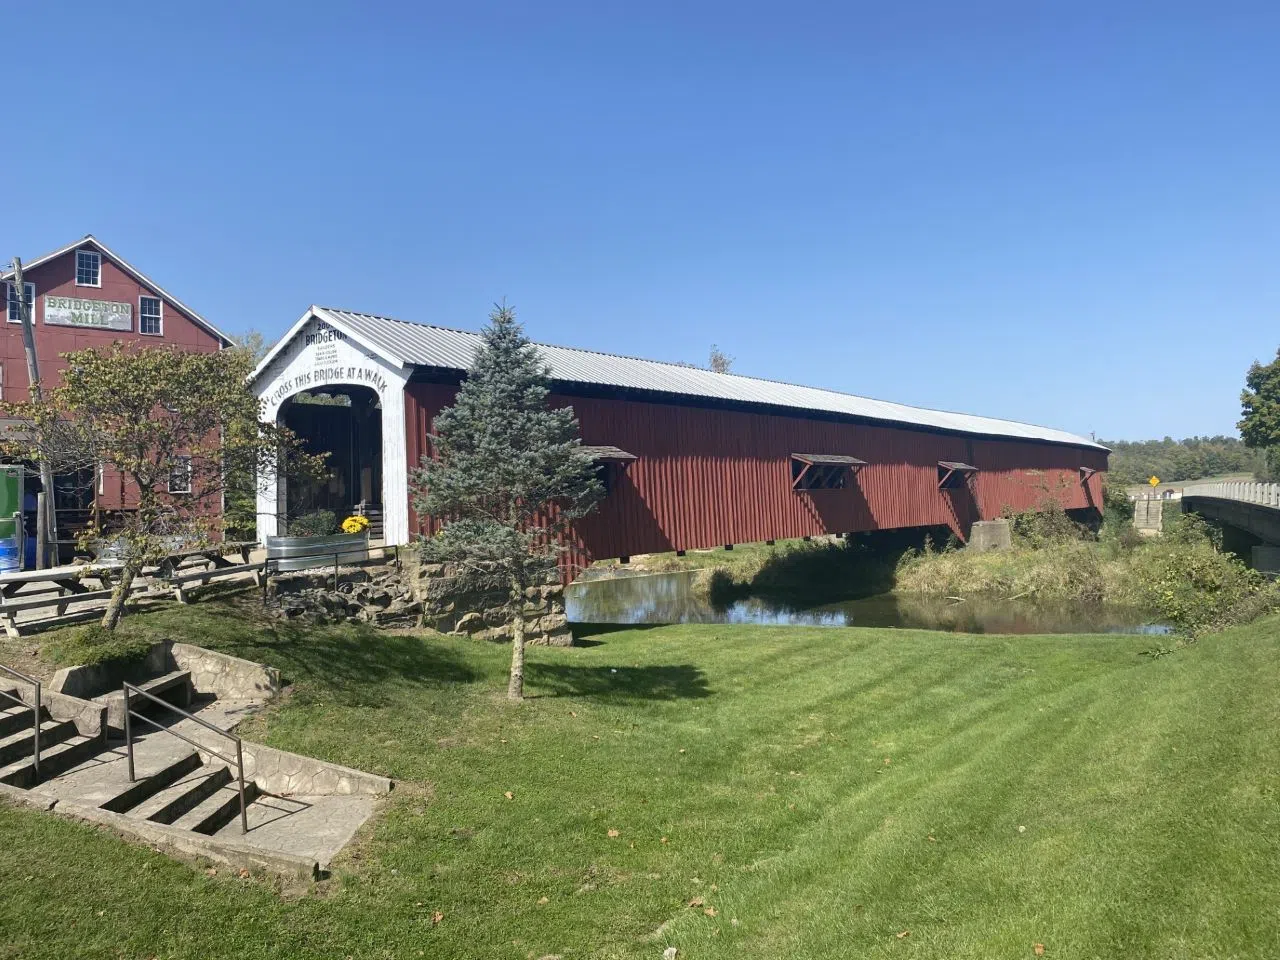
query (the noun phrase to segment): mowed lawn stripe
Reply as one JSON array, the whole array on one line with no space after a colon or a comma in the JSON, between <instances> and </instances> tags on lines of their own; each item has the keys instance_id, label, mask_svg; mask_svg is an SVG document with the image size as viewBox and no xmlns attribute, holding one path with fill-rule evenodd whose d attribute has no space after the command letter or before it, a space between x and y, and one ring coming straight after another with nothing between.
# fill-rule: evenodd
<instances>
[{"instance_id":1,"label":"mowed lawn stripe","mask_svg":"<svg viewBox=\"0 0 1280 960\"><path fill-rule=\"evenodd\" d=\"M378 635L358 628L267 625L217 602L149 615L213 646L280 666L294 693L245 731L256 739L401 778L384 814L337 865L337 877L306 897L282 899L255 882L205 875L94 831L27 812L1 809L0 942L15 956L356 956L653 958L671 943L687 957L1029 957L1038 941L1052 957L1272 957L1278 945L1276 681L1280 672L1280 620L1268 620L1153 659L1153 638L964 636L908 631L706 625L588 631L596 646L530 652L529 701L515 709L502 701L505 648L451 638Z\"/></svg>"}]
</instances>

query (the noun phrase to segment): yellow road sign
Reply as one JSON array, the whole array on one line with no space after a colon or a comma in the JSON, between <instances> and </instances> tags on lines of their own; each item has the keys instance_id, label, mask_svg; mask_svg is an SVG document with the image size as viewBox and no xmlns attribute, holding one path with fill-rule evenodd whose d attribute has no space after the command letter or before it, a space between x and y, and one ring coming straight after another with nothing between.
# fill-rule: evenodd
<instances>
[{"instance_id":1,"label":"yellow road sign","mask_svg":"<svg viewBox=\"0 0 1280 960\"><path fill-rule=\"evenodd\" d=\"M1148 483L1153 487L1158 486L1161 482L1159 478L1153 475L1149 478Z\"/></svg>"}]
</instances>

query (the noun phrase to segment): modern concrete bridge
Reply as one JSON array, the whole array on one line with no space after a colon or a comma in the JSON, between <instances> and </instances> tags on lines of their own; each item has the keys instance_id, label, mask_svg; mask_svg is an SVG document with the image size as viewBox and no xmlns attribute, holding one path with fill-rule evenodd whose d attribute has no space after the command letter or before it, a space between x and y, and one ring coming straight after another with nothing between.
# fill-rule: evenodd
<instances>
[{"instance_id":1,"label":"modern concrete bridge","mask_svg":"<svg viewBox=\"0 0 1280 960\"><path fill-rule=\"evenodd\" d=\"M1242 555L1252 555L1253 565L1256 569L1272 572L1280 571L1280 484L1251 482L1215 482L1188 485L1183 488L1182 509L1221 522L1224 529L1224 547Z\"/></svg>"}]
</instances>

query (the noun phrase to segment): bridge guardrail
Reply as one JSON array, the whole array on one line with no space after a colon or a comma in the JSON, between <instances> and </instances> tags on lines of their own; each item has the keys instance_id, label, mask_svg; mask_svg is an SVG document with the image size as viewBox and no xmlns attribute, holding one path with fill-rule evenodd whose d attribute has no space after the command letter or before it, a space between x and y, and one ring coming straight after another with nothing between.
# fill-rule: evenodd
<instances>
[{"instance_id":1,"label":"bridge guardrail","mask_svg":"<svg viewBox=\"0 0 1280 960\"><path fill-rule=\"evenodd\" d=\"M1194 497L1207 497L1237 501L1280 509L1280 483L1243 482L1228 481L1185 485L1182 492L1183 498Z\"/></svg>"}]
</instances>

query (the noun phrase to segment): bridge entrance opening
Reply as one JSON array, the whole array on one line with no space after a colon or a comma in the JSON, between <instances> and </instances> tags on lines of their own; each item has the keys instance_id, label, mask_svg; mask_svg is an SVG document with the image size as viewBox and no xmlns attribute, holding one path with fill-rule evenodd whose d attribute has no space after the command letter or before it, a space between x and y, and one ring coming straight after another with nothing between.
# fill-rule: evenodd
<instances>
[{"instance_id":1,"label":"bridge entrance opening","mask_svg":"<svg viewBox=\"0 0 1280 960\"><path fill-rule=\"evenodd\" d=\"M332 511L339 522L350 514L361 513L371 518L371 537L380 538L383 496L382 413L380 399L372 389L353 385L336 385L323 390L299 393L285 402L280 411L280 422L298 436L309 454L328 454L326 478L310 483L290 482L286 489L286 516L290 522L318 510Z\"/></svg>"}]
</instances>

